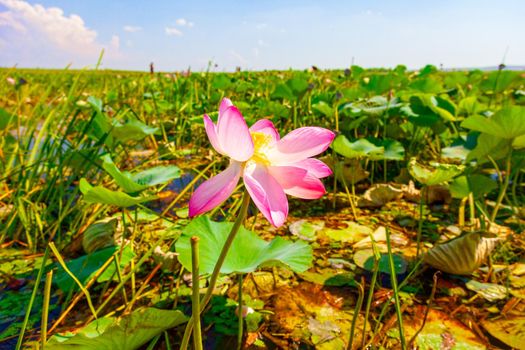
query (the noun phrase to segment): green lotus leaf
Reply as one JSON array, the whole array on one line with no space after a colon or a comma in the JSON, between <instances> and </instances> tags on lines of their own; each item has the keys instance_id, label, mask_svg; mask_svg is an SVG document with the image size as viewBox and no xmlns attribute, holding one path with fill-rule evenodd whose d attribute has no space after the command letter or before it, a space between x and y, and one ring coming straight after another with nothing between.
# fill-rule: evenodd
<instances>
[{"instance_id":1,"label":"green lotus leaf","mask_svg":"<svg viewBox=\"0 0 525 350\"><path fill-rule=\"evenodd\" d=\"M486 93L501 93L510 88L511 88L514 83L520 81L520 72L514 71L508 71L505 70L501 71L496 71L490 72L486 78L480 82L479 86L482 91Z\"/></svg>"},{"instance_id":2,"label":"green lotus leaf","mask_svg":"<svg viewBox=\"0 0 525 350\"><path fill-rule=\"evenodd\" d=\"M187 318L180 310L165 310L153 308L142 308L134 311L130 314L118 318L112 317L104 317L94 321L89 324L75 333L59 334L51 337L44 348L46 350L91 349L104 350L128 350L137 349L165 330L187 322Z\"/></svg>"},{"instance_id":3,"label":"green lotus leaf","mask_svg":"<svg viewBox=\"0 0 525 350\"><path fill-rule=\"evenodd\" d=\"M68 268L76 277L80 281L84 284L94 276L107 260L114 254L118 252L119 256L119 265L122 270L131 262L134 254L129 245L126 245L123 250L119 253L120 247L114 246L99 250L72 260L67 262L66 265ZM70 276L58 263L58 269L54 278L54 282L62 291L67 292L74 288L78 288L75 282ZM102 274L98 277L97 282L101 283L110 280L116 272L115 264L110 264Z\"/></svg>"},{"instance_id":4,"label":"green lotus leaf","mask_svg":"<svg viewBox=\"0 0 525 350\"><path fill-rule=\"evenodd\" d=\"M487 133L483 133L478 136L477 141L476 147L471 151L469 153L466 160L469 162L475 160L479 163L483 163L489 161L489 156L494 160L502 159L506 157L511 149L512 145L512 140L507 139L498 137ZM518 138L514 140L520 140Z\"/></svg>"},{"instance_id":5,"label":"green lotus leaf","mask_svg":"<svg viewBox=\"0 0 525 350\"><path fill-rule=\"evenodd\" d=\"M432 166L424 166L418 163L415 158L411 158L408 168L411 175L418 181L423 184L428 186L440 184L447 182L451 180L458 175L462 173L465 168L463 165L443 164L438 163L434 162L430 164Z\"/></svg>"},{"instance_id":6,"label":"green lotus leaf","mask_svg":"<svg viewBox=\"0 0 525 350\"><path fill-rule=\"evenodd\" d=\"M402 144L398 141L390 139L384 139L380 141L379 147L381 145L384 149L384 154L379 157L371 157L371 159L376 160L380 160L384 159L389 160L403 160L405 156L405 150Z\"/></svg>"},{"instance_id":7,"label":"green lotus leaf","mask_svg":"<svg viewBox=\"0 0 525 350\"><path fill-rule=\"evenodd\" d=\"M365 101L349 103L344 105L342 108L345 109L351 109L352 113L357 114L364 114L372 116L381 116L385 111L393 109L398 108L403 105L397 101L399 100L395 98L389 101L386 97L380 96L375 96Z\"/></svg>"},{"instance_id":8,"label":"green lotus leaf","mask_svg":"<svg viewBox=\"0 0 525 350\"><path fill-rule=\"evenodd\" d=\"M478 174L466 176L460 176L454 179L450 184L449 188L453 197L461 199L467 197L471 193L473 193L474 197L479 198L486 194L487 194L496 189L498 186L496 182L490 178L486 176Z\"/></svg>"},{"instance_id":9,"label":"green lotus leaf","mask_svg":"<svg viewBox=\"0 0 525 350\"><path fill-rule=\"evenodd\" d=\"M116 139L121 142L134 141L138 141L144 139L145 137L159 133L159 128L155 127L151 127L135 119L132 119L123 124L116 122L113 123L113 127L111 131L111 135Z\"/></svg>"},{"instance_id":10,"label":"green lotus leaf","mask_svg":"<svg viewBox=\"0 0 525 350\"><path fill-rule=\"evenodd\" d=\"M514 139L525 134L525 107L515 106L502 108L489 118L479 115L474 115L464 120L461 125L462 127L477 131L501 138L506 139Z\"/></svg>"},{"instance_id":11,"label":"green lotus leaf","mask_svg":"<svg viewBox=\"0 0 525 350\"><path fill-rule=\"evenodd\" d=\"M442 243L436 245L428 251L423 257L423 261L435 268L448 273L462 275L468 275L475 271L485 260L496 246L500 239L487 234L483 234L478 232L471 232Z\"/></svg>"},{"instance_id":12,"label":"green lotus leaf","mask_svg":"<svg viewBox=\"0 0 525 350\"><path fill-rule=\"evenodd\" d=\"M348 158L353 158L370 157L374 156L378 157L384 153L384 148L375 145L369 141L365 139L360 139L354 142L350 142L345 136L341 134L336 137L331 146L335 152Z\"/></svg>"},{"instance_id":13,"label":"green lotus leaf","mask_svg":"<svg viewBox=\"0 0 525 350\"><path fill-rule=\"evenodd\" d=\"M112 205L120 207L128 207L156 199L156 196L133 197L123 192L113 191L101 186L94 187L83 177L80 181L79 187L84 196L84 200L89 203L96 203Z\"/></svg>"},{"instance_id":14,"label":"green lotus leaf","mask_svg":"<svg viewBox=\"0 0 525 350\"><path fill-rule=\"evenodd\" d=\"M320 101L312 105L312 108L323 115L329 117L334 115L334 110L330 105L323 101Z\"/></svg>"},{"instance_id":15,"label":"green lotus leaf","mask_svg":"<svg viewBox=\"0 0 525 350\"><path fill-rule=\"evenodd\" d=\"M221 269L221 273L250 273L263 266L271 266L278 265L287 267L296 272L303 272L311 266L313 257L311 247L303 241L291 242L278 237L269 242L265 241L253 232L241 227L233 242L228 254ZM192 236L200 237L199 246L200 274L211 274L217 261L223 246L231 230L233 223L211 221L207 216L202 216L193 220L183 231L182 235L176 244L176 250L179 254L179 260L186 269L191 271L191 249L190 240Z\"/></svg>"},{"instance_id":16,"label":"green lotus leaf","mask_svg":"<svg viewBox=\"0 0 525 350\"><path fill-rule=\"evenodd\" d=\"M103 167L113 178L119 187L121 187L126 193L136 193L142 191L147 188L155 185L165 183L176 178L180 177L180 169L175 166L161 166L155 167L133 174L126 172L121 172L112 160L108 153L102 157L103 163Z\"/></svg>"}]
</instances>

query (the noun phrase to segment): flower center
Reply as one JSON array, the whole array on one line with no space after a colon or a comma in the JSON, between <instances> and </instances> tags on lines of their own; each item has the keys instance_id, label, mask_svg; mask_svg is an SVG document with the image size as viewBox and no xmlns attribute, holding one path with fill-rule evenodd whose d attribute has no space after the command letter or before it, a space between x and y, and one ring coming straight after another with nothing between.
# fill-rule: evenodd
<instances>
[{"instance_id":1,"label":"flower center","mask_svg":"<svg viewBox=\"0 0 525 350\"><path fill-rule=\"evenodd\" d=\"M273 138L269 135L262 132L251 132L251 136L254 144L254 152L252 156L249 161L254 161L254 162L266 165L270 165L270 162L267 157L266 153L269 149Z\"/></svg>"}]
</instances>

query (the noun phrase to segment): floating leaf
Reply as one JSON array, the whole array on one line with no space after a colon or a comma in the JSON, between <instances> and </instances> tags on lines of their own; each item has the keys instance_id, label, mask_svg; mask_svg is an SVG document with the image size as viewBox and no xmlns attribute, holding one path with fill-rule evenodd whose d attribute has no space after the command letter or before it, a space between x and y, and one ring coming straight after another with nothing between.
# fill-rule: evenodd
<instances>
[{"instance_id":1,"label":"floating leaf","mask_svg":"<svg viewBox=\"0 0 525 350\"><path fill-rule=\"evenodd\" d=\"M507 316L503 318L489 319L482 320L481 324L490 334L512 348L523 350L525 350L525 316Z\"/></svg>"},{"instance_id":2,"label":"floating leaf","mask_svg":"<svg viewBox=\"0 0 525 350\"><path fill-rule=\"evenodd\" d=\"M45 347L46 350L90 349L105 350L130 350L137 349L146 343L151 339L165 330L181 324L187 321L187 317L179 310L165 310L152 308L139 309L128 315L119 318L109 317L101 318L92 322L85 327L79 330L76 334L56 335L49 339Z\"/></svg>"},{"instance_id":3,"label":"floating leaf","mask_svg":"<svg viewBox=\"0 0 525 350\"><path fill-rule=\"evenodd\" d=\"M304 242L300 241L293 243L278 237L274 238L270 243L259 238L256 234L241 227L233 242L228 254L221 269L222 274L235 272L250 273L262 266L268 266L279 265L288 267L297 272L303 272L311 266L312 258L312 248ZM190 237L195 236L199 237L200 271L203 274L211 273L217 261L223 246L231 230L233 223L223 222L214 222L204 215L195 219L183 230L183 234L176 244L176 250L179 254L179 260L186 269L191 271L191 256Z\"/></svg>"},{"instance_id":4,"label":"floating leaf","mask_svg":"<svg viewBox=\"0 0 525 350\"><path fill-rule=\"evenodd\" d=\"M320 230L324 228L325 224L323 221L317 221L299 220L294 222L289 225L289 229L292 234L303 240L312 241L316 239L316 233Z\"/></svg>"},{"instance_id":5,"label":"floating leaf","mask_svg":"<svg viewBox=\"0 0 525 350\"><path fill-rule=\"evenodd\" d=\"M504 286L492 283L483 283L473 280L469 280L465 285L468 289L473 291L480 295L488 301L493 302L500 300L506 299L507 295L507 288Z\"/></svg>"},{"instance_id":6,"label":"floating leaf","mask_svg":"<svg viewBox=\"0 0 525 350\"><path fill-rule=\"evenodd\" d=\"M356 265L368 271L373 271L375 263L374 253L372 249L363 249L355 252L354 257L354 261ZM394 253L393 258L395 271L397 275L404 274L407 268L407 263L403 257ZM391 274L389 259L388 254L382 253L379 262L378 268L379 272L386 274Z\"/></svg>"},{"instance_id":7,"label":"floating leaf","mask_svg":"<svg viewBox=\"0 0 525 350\"><path fill-rule=\"evenodd\" d=\"M419 332L415 341L414 347L420 350L454 349L457 350L482 350L486 349L484 342L471 330L461 322L455 319L445 312L430 308L425 319L426 306L416 306L412 314L404 316L403 326L404 326L406 339L410 339L417 332ZM421 328L424 320L426 321L422 330Z\"/></svg>"},{"instance_id":8,"label":"floating leaf","mask_svg":"<svg viewBox=\"0 0 525 350\"><path fill-rule=\"evenodd\" d=\"M357 285L355 279L354 273L350 272L338 272L330 269L326 269L319 272L311 272L307 271L299 275L301 278L307 281L321 285L330 286L351 286L355 287Z\"/></svg>"},{"instance_id":9,"label":"floating leaf","mask_svg":"<svg viewBox=\"0 0 525 350\"><path fill-rule=\"evenodd\" d=\"M347 226L343 228L331 229L323 229L319 235L327 237L332 241L348 243L349 242L355 242L362 239L363 237L367 237L373 232L371 228L367 226L359 224L355 222L351 221L346 221L343 223Z\"/></svg>"},{"instance_id":10,"label":"floating leaf","mask_svg":"<svg viewBox=\"0 0 525 350\"><path fill-rule=\"evenodd\" d=\"M462 173L465 167L461 165L445 164L438 163L434 162L430 163L430 167L424 166L417 163L416 159L412 158L409 163L408 169L411 175L418 181L428 186L436 185L452 180L456 176Z\"/></svg>"},{"instance_id":11,"label":"floating leaf","mask_svg":"<svg viewBox=\"0 0 525 350\"><path fill-rule=\"evenodd\" d=\"M480 233L468 233L464 235L453 239L444 243L436 245L425 254L424 258L424 262L438 269L448 273L462 275L469 275L480 266L495 247L500 238L495 238L489 235Z\"/></svg>"},{"instance_id":12,"label":"floating leaf","mask_svg":"<svg viewBox=\"0 0 525 350\"><path fill-rule=\"evenodd\" d=\"M379 247L384 246L386 249L386 230L384 226L380 226L373 232L372 237L368 235L364 238L353 245L353 250L368 248L372 248L372 238ZM404 246L409 243L408 239L402 235L398 233L391 233L390 238L391 242L393 246Z\"/></svg>"},{"instance_id":13,"label":"floating leaf","mask_svg":"<svg viewBox=\"0 0 525 350\"><path fill-rule=\"evenodd\" d=\"M155 167L133 174L126 172L121 172L114 163L109 154L107 154L100 158L103 160L103 167L113 178L117 184L127 193L137 193L149 187L167 182L176 178L180 177L180 169L175 166L161 166Z\"/></svg>"},{"instance_id":14,"label":"floating leaf","mask_svg":"<svg viewBox=\"0 0 525 350\"><path fill-rule=\"evenodd\" d=\"M157 197L153 196L141 197L133 197L123 192L113 191L101 186L94 187L88 183L86 179L82 178L79 185L81 191L84 196L84 200L89 203L98 203L103 204L114 205L120 207L127 207L135 205L156 199Z\"/></svg>"}]
</instances>

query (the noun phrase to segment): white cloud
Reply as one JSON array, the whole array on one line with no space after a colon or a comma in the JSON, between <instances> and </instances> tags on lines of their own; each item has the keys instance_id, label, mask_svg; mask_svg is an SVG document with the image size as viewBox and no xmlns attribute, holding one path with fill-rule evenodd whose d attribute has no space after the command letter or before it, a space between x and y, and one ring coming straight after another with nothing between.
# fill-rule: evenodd
<instances>
[{"instance_id":1,"label":"white cloud","mask_svg":"<svg viewBox=\"0 0 525 350\"><path fill-rule=\"evenodd\" d=\"M120 39L118 35L113 35L110 42L110 47L116 51L118 51L120 47Z\"/></svg>"},{"instance_id":2,"label":"white cloud","mask_svg":"<svg viewBox=\"0 0 525 350\"><path fill-rule=\"evenodd\" d=\"M138 32L142 30L142 27L138 26L129 25L125 25L123 28L124 31L126 32L133 33Z\"/></svg>"},{"instance_id":3,"label":"white cloud","mask_svg":"<svg viewBox=\"0 0 525 350\"><path fill-rule=\"evenodd\" d=\"M166 35L171 36L182 36L183 34L180 30L174 27L165 27L165 31Z\"/></svg>"},{"instance_id":4,"label":"white cloud","mask_svg":"<svg viewBox=\"0 0 525 350\"><path fill-rule=\"evenodd\" d=\"M256 29L258 30L262 30L268 27L268 24L266 23L258 23L260 24L256 24Z\"/></svg>"},{"instance_id":5,"label":"white cloud","mask_svg":"<svg viewBox=\"0 0 525 350\"><path fill-rule=\"evenodd\" d=\"M6 27L10 27L15 30L20 32L24 32L27 30L26 29L23 24L16 20L11 12L4 12L0 13L0 27L4 26Z\"/></svg>"},{"instance_id":6,"label":"white cloud","mask_svg":"<svg viewBox=\"0 0 525 350\"><path fill-rule=\"evenodd\" d=\"M0 61L0 63L31 65L35 66L65 64L71 62L82 65L95 62L102 49L106 49L106 57L118 57L119 37L113 36L108 44L100 43L97 39L97 32L87 26L82 18L75 14L66 15L62 9L57 7L45 7L39 4L32 5L23 0L0 0L0 4L5 8L0 14L0 34L6 43L3 48L7 53Z\"/></svg>"},{"instance_id":7,"label":"white cloud","mask_svg":"<svg viewBox=\"0 0 525 350\"><path fill-rule=\"evenodd\" d=\"M180 18L175 21L175 23L179 26L184 27L188 27L190 28L194 26L194 23L189 21L184 18Z\"/></svg>"},{"instance_id":8,"label":"white cloud","mask_svg":"<svg viewBox=\"0 0 525 350\"><path fill-rule=\"evenodd\" d=\"M33 5L21 0L0 0L0 4L4 5L9 11L2 13L3 18L10 18L10 26L18 31L33 32L43 36L61 49L68 51L87 51L97 46L96 40L97 32L86 27L83 20L80 16L73 14L68 17L64 15L62 9L55 7L46 8L39 4Z\"/></svg>"}]
</instances>

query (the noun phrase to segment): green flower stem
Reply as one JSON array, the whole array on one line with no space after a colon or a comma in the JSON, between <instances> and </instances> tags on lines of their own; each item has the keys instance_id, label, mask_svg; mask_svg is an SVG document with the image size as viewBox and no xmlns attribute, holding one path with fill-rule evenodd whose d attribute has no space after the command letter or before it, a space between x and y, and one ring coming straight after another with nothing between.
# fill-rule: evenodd
<instances>
[{"instance_id":1,"label":"green flower stem","mask_svg":"<svg viewBox=\"0 0 525 350\"><path fill-rule=\"evenodd\" d=\"M199 248L198 246L199 238L195 236L191 237L192 261L192 315L196 315L196 317L193 317L193 321L194 333L193 331L194 349L197 350L202 350L202 337L201 333L200 310L200 296L199 273Z\"/></svg>"},{"instance_id":2,"label":"green flower stem","mask_svg":"<svg viewBox=\"0 0 525 350\"><path fill-rule=\"evenodd\" d=\"M34 301L36 298L37 292L39 288L40 282L45 269L46 264L49 254L49 248L46 248L42 261L40 269L38 271L30 300L26 310L25 316L23 321L21 329L15 349L17 350L21 349L23 342L25 333L29 320L30 315L33 305Z\"/></svg>"},{"instance_id":3,"label":"green flower stem","mask_svg":"<svg viewBox=\"0 0 525 350\"><path fill-rule=\"evenodd\" d=\"M365 349L366 333L366 328L369 317L371 306L373 300L375 287L379 270L379 260L374 254L374 267L373 274L369 289L369 292L365 309L365 313L364 320L361 347L363 349Z\"/></svg>"},{"instance_id":4,"label":"green flower stem","mask_svg":"<svg viewBox=\"0 0 525 350\"><path fill-rule=\"evenodd\" d=\"M395 306L398 323L399 333L401 344L402 350L407 349L406 342L404 334L402 314L400 302L399 297L399 290L397 284L397 276L395 268L392 250L390 239L390 233L388 227L386 229L386 239L390 269L390 273L392 285L394 296Z\"/></svg>"},{"instance_id":5,"label":"green flower stem","mask_svg":"<svg viewBox=\"0 0 525 350\"><path fill-rule=\"evenodd\" d=\"M41 341L42 349L44 349L47 339L48 318L49 312L49 307L51 292L51 288L53 276L53 270L51 270L47 273L45 283L43 303L42 310L41 335Z\"/></svg>"},{"instance_id":6,"label":"green flower stem","mask_svg":"<svg viewBox=\"0 0 525 350\"><path fill-rule=\"evenodd\" d=\"M419 217L417 235L417 250L416 257L419 257L420 251L420 247L422 231L423 222L424 196L424 192L425 186L423 186L420 191L420 196L419 213Z\"/></svg>"},{"instance_id":7,"label":"green flower stem","mask_svg":"<svg viewBox=\"0 0 525 350\"><path fill-rule=\"evenodd\" d=\"M243 310L242 291L243 277L242 273L239 273L238 276L238 324L237 345L237 350L241 350L242 349L243 341L242 343L243 335Z\"/></svg>"},{"instance_id":8,"label":"green flower stem","mask_svg":"<svg viewBox=\"0 0 525 350\"><path fill-rule=\"evenodd\" d=\"M233 241L241 226L246 217L250 199L249 193L245 190L243 195L243 199L239 213L230 233L223 247L217 262L211 275L209 285L205 295L201 298L201 308L200 312L202 312L207 305L211 298L222 266ZM186 350L188 346L190 337L193 327L193 315L192 315L186 326L185 332L182 340L180 350Z\"/></svg>"}]
</instances>

